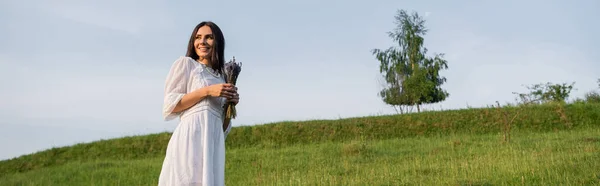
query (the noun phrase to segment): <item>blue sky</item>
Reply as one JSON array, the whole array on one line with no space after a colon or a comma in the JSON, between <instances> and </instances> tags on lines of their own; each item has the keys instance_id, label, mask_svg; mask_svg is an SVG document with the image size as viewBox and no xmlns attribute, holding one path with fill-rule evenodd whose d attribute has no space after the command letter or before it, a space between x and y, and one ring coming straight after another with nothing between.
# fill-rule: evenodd
<instances>
[{"instance_id":1,"label":"blue sky","mask_svg":"<svg viewBox=\"0 0 600 186\"><path fill-rule=\"evenodd\" d=\"M424 41L430 53L445 53L450 68L442 73L449 81L443 86L451 95L445 102L424 107L428 109L448 109L485 106L498 101L502 103L514 101L513 91L526 91L523 85L547 82L576 82L572 97L578 97L598 87L596 81L600 76L599 32L600 2L595 0L561 1L352 1L197 1L135 0L75 1L5 0L0 2L0 85L0 159L5 159L49 148L116 137L170 131L176 127L176 121L164 122L161 114L164 80L172 62L185 52L187 38L196 24L204 20L214 21L223 29L226 39L226 57L243 61L243 69L238 82L240 97L239 114L233 126L258 124L286 120L331 119L395 113L392 108L384 104L376 94L381 87L378 63L369 51L374 48L386 48L394 44L385 33L394 28L394 16L399 8L414 11L426 17L428 32Z\"/></svg>"}]
</instances>

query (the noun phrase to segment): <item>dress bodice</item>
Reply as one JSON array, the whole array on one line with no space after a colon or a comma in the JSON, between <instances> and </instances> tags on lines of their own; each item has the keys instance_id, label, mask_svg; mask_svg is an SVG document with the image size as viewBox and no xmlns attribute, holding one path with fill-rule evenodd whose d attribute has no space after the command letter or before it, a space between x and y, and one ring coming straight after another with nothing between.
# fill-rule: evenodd
<instances>
[{"instance_id":1,"label":"dress bodice","mask_svg":"<svg viewBox=\"0 0 600 186\"><path fill-rule=\"evenodd\" d=\"M188 93L201 88L216 84L225 83L223 75L219 75L211 68L188 57L189 62L194 64L190 73L189 78L188 89ZM221 116L223 112L223 107L225 103L226 99L222 97L211 97L209 96L202 100L198 103L187 110L182 114L184 115L191 114L200 111L208 110L211 111L216 112L217 116Z\"/></svg>"}]
</instances>

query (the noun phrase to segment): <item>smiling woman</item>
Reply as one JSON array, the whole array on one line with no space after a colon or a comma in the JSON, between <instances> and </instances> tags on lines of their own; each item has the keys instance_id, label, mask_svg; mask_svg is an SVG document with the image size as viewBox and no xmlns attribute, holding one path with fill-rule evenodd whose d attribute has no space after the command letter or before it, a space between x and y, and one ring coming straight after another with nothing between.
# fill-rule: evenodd
<instances>
[{"instance_id":1,"label":"smiling woman","mask_svg":"<svg viewBox=\"0 0 600 186\"><path fill-rule=\"evenodd\" d=\"M199 24L198 24L192 33L188 45L186 57L187 56L191 58L211 67L211 68L221 74L224 63L224 56L225 40L223 34L221 30L215 23L211 22L204 22Z\"/></svg>"},{"instance_id":2,"label":"smiling woman","mask_svg":"<svg viewBox=\"0 0 600 186\"><path fill-rule=\"evenodd\" d=\"M211 22L202 22L195 27L189 40L187 53L185 57L180 57L173 64L166 79L163 109L163 116L165 120L171 120L178 116L181 120L173 133L167 147L166 153L159 179L159 185L224 185L225 161L225 139L231 128L231 125L223 126L223 108L226 103L237 104L239 99L237 88L233 85L225 82L223 73L224 59L224 37L219 27Z\"/></svg>"}]
</instances>

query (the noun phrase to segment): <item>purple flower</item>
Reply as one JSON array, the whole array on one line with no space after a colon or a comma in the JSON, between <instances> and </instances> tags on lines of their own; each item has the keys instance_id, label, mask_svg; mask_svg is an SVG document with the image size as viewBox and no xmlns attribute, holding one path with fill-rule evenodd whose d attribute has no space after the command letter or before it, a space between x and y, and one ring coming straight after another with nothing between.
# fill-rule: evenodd
<instances>
[{"instance_id":1,"label":"purple flower","mask_svg":"<svg viewBox=\"0 0 600 186\"><path fill-rule=\"evenodd\" d=\"M225 79L227 83L231 83L235 85L238 77L241 71L241 67L242 63L240 61L239 63L235 61L235 57L233 57L233 59L228 62L224 64L224 69Z\"/></svg>"},{"instance_id":2,"label":"purple flower","mask_svg":"<svg viewBox=\"0 0 600 186\"><path fill-rule=\"evenodd\" d=\"M241 71L241 62L237 62L235 61L235 57L233 57L233 59L228 62L224 64L224 69L225 81L234 85L236 84L237 80L238 77ZM224 125L229 125L228 124L231 118L235 118L237 114L236 113L235 105L231 104L233 103L229 103L224 105L224 117L225 115ZM224 127L225 130L225 126Z\"/></svg>"}]
</instances>

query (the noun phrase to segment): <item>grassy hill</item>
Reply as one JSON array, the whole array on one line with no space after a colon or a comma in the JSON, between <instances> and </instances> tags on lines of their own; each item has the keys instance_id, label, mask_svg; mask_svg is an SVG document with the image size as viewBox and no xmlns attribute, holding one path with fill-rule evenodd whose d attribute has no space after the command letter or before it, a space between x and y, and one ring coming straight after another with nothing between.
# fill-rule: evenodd
<instances>
[{"instance_id":1,"label":"grassy hill","mask_svg":"<svg viewBox=\"0 0 600 186\"><path fill-rule=\"evenodd\" d=\"M331 184L336 185L391 184L462 185L533 184L552 185L570 183L577 185L600 184L600 104L578 103L574 104L552 104L521 107L486 108L427 112L410 114L351 118L335 120L320 120L296 122L282 122L253 126L235 127L227 140L227 185L275 184L294 185ZM155 185L170 133L161 133L142 136L133 136L51 149L0 162L0 185ZM504 134L510 134L510 141L503 141Z\"/></svg>"}]
</instances>

